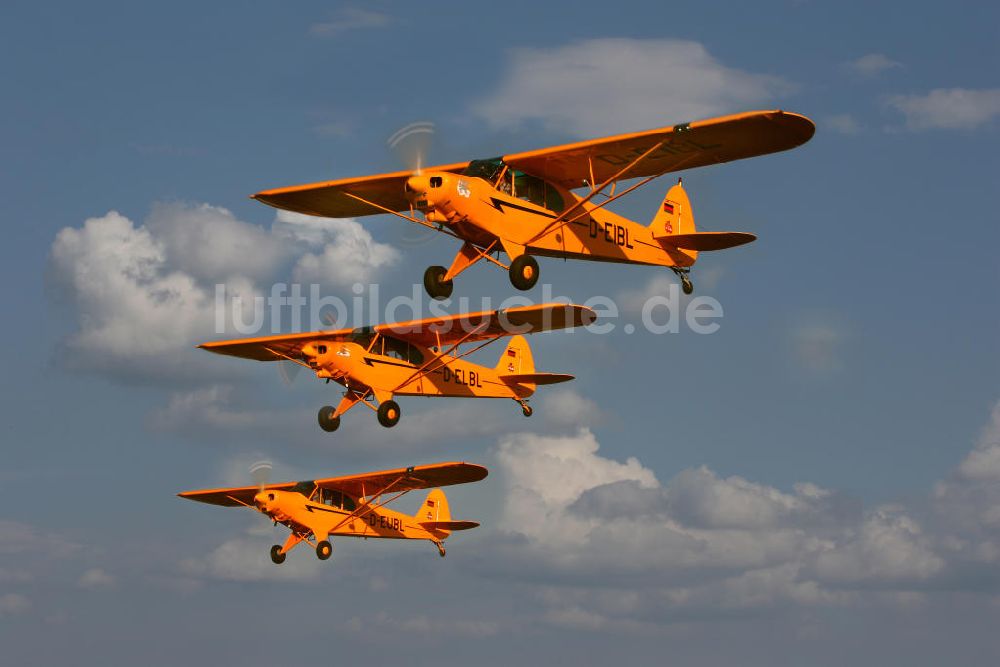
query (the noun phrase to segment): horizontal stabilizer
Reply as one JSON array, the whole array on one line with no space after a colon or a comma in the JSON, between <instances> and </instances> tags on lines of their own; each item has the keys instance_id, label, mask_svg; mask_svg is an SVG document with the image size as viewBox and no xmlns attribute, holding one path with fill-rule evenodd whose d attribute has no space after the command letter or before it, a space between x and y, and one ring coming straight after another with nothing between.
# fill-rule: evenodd
<instances>
[{"instance_id":1,"label":"horizontal stabilizer","mask_svg":"<svg viewBox=\"0 0 1000 667\"><path fill-rule=\"evenodd\" d=\"M428 521L419 523L421 527L427 530L444 530L453 531L466 530L478 527L480 523L471 521Z\"/></svg>"},{"instance_id":2,"label":"horizontal stabilizer","mask_svg":"<svg viewBox=\"0 0 1000 667\"><path fill-rule=\"evenodd\" d=\"M527 373L525 374L516 374L500 375L498 378L508 384L524 384L547 385L570 381L574 379L574 375L554 373Z\"/></svg>"},{"instance_id":3,"label":"horizontal stabilizer","mask_svg":"<svg viewBox=\"0 0 1000 667\"><path fill-rule=\"evenodd\" d=\"M742 232L696 232L685 234L677 234L655 237L660 243L681 249L700 251L709 251L726 249L752 242L757 239L754 234Z\"/></svg>"}]
</instances>

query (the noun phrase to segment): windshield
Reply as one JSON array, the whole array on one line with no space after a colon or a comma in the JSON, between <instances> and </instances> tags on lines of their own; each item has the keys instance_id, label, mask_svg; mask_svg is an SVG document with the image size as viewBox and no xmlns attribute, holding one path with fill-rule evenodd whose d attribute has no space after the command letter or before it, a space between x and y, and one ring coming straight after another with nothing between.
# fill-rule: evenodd
<instances>
[{"instance_id":1,"label":"windshield","mask_svg":"<svg viewBox=\"0 0 1000 667\"><path fill-rule=\"evenodd\" d=\"M474 160L463 170L462 175L481 178L491 183L495 181L500 172L505 167L501 156L497 158Z\"/></svg>"},{"instance_id":2,"label":"windshield","mask_svg":"<svg viewBox=\"0 0 1000 667\"><path fill-rule=\"evenodd\" d=\"M555 188L542 179L517 170L507 169L502 157L488 159L474 160L462 171L463 175L481 178L494 185L500 191L517 197L557 213L562 211L564 207L564 200ZM502 173L502 178L497 182Z\"/></svg>"}]
</instances>

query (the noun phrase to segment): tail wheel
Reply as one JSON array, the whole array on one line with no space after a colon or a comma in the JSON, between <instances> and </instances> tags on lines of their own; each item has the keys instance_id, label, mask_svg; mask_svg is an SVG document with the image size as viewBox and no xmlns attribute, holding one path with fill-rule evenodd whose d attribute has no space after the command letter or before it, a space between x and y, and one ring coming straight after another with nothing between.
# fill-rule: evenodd
<instances>
[{"instance_id":1,"label":"tail wheel","mask_svg":"<svg viewBox=\"0 0 1000 667\"><path fill-rule=\"evenodd\" d=\"M525 404L521 406L523 415L526 417L531 417L533 413L533 409L528 405Z\"/></svg>"},{"instance_id":2,"label":"tail wheel","mask_svg":"<svg viewBox=\"0 0 1000 667\"><path fill-rule=\"evenodd\" d=\"M279 545L273 545L270 550L270 558L274 564L282 564L286 558L286 554L281 552L282 547Z\"/></svg>"},{"instance_id":3,"label":"tail wheel","mask_svg":"<svg viewBox=\"0 0 1000 667\"><path fill-rule=\"evenodd\" d=\"M330 542L326 540L319 541L316 546L316 555L319 560L327 560L332 555L332 546Z\"/></svg>"},{"instance_id":4,"label":"tail wheel","mask_svg":"<svg viewBox=\"0 0 1000 667\"><path fill-rule=\"evenodd\" d=\"M445 557L446 555L446 551L445 547L442 543L438 542L435 542L436 545L438 549L440 557Z\"/></svg>"},{"instance_id":5,"label":"tail wheel","mask_svg":"<svg viewBox=\"0 0 1000 667\"><path fill-rule=\"evenodd\" d=\"M318 422L321 429L327 432L332 432L337 430L340 425L340 417L335 417L333 416L336 411L334 407L330 406L324 406L319 410L318 417Z\"/></svg>"},{"instance_id":6,"label":"tail wheel","mask_svg":"<svg viewBox=\"0 0 1000 667\"><path fill-rule=\"evenodd\" d=\"M381 403L378 408L377 413L378 421L385 427L392 427L399 421L401 414L399 406L394 400L388 400Z\"/></svg>"},{"instance_id":7,"label":"tail wheel","mask_svg":"<svg viewBox=\"0 0 1000 667\"><path fill-rule=\"evenodd\" d=\"M681 274L682 290L684 294L689 295L693 293L693 284L687 274Z\"/></svg>"},{"instance_id":8,"label":"tail wheel","mask_svg":"<svg viewBox=\"0 0 1000 667\"><path fill-rule=\"evenodd\" d=\"M446 269L441 266L431 266L426 269L423 280L426 292L434 299L441 300L449 298L452 293L454 285L452 280L445 281Z\"/></svg>"},{"instance_id":9,"label":"tail wheel","mask_svg":"<svg viewBox=\"0 0 1000 667\"><path fill-rule=\"evenodd\" d=\"M537 261L529 255L524 254L513 260L509 268L509 275L512 285L516 288L523 291L531 289L537 282L539 275L539 267Z\"/></svg>"}]
</instances>

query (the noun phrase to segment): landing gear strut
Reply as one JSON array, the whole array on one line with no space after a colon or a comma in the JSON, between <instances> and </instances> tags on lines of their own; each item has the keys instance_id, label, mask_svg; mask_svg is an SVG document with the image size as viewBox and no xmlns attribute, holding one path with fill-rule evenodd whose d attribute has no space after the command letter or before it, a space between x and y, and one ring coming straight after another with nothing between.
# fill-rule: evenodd
<instances>
[{"instance_id":1,"label":"landing gear strut","mask_svg":"<svg viewBox=\"0 0 1000 667\"><path fill-rule=\"evenodd\" d=\"M671 267L674 273L680 278L682 286L682 290L684 294L689 295L693 293L693 284L689 277L690 268Z\"/></svg>"}]
</instances>

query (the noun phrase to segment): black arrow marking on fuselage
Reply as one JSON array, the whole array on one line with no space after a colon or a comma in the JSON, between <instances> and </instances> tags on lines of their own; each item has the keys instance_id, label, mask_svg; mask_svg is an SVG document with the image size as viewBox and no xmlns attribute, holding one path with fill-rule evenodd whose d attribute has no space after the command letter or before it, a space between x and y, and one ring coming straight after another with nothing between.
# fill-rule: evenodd
<instances>
[{"instance_id":1,"label":"black arrow marking on fuselage","mask_svg":"<svg viewBox=\"0 0 1000 667\"><path fill-rule=\"evenodd\" d=\"M330 509L313 505L306 504L306 510L309 512L319 511L337 513L343 513L334 509Z\"/></svg>"},{"instance_id":2,"label":"black arrow marking on fuselage","mask_svg":"<svg viewBox=\"0 0 1000 667\"><path fill-rule=\"evenodd\" d=\"M553 219L557 217L555 214L542 212L528 207L500 200L495 197L490 197L489 203L490 203L492 207L503 214L505 214L504 207L522 211Z\"/></svg>"},{"instance_id":3,"label":"black arrow marking on fuselage","mask_svg":"<svg viewBox=\"0 0 1000 667\"><path fill-rule=\"evenodd\" d=\"M375 363L389 365L402 367L410 369L416 368L411 364L393 362L377 358L365 357L364 362L366 365L373 366Z\"/></svg>"}]
</instances>

